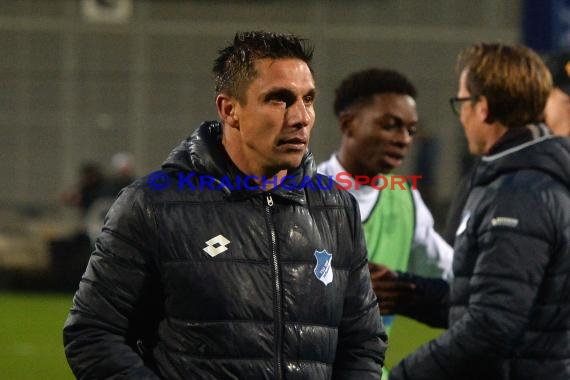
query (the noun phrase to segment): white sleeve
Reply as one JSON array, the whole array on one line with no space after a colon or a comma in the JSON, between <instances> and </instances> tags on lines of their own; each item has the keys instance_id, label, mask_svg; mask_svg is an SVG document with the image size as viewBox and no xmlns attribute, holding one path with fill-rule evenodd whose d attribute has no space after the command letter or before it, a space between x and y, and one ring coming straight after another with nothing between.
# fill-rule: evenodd
<instances>
[{"instance_id":1,"label":"white sleeve","mask_svg":"<svg viewBox=\"0 0 570 380\"><path fill-rule=\"evenodd\" d=\"M431 213L425 204L418 190L412 190L412 193L415 206L416 221L413 242L411 250L408 271L415 274L431 277L441 277L446 280L452 279L453 275L452 269L453 249L434 229L434 220Z\"/></svg>"}]
</instances>

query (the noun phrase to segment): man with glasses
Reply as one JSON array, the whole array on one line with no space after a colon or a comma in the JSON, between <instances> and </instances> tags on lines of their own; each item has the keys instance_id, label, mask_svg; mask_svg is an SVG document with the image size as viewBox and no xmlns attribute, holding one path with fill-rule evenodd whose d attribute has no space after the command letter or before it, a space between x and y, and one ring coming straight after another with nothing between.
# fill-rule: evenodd
<instances>
[{"instance_id":1,"label":"man with glasses","mask_svg":"<svg viewBox=\"0 0 570 380\"><path fill-rule=\"evenodd\" d=\"M407 271L428 276L451 277L452 248L434 231L434 221L418 190L406 182L404 190L397 186L388 186L379 191L383 186L357 185L354 178L359 175L371 179L382 173L388 183L392 183L391 172L399 167L409 152L418 124L418 118L415 99L418 93L412 83L400 73L390 70L372 68L350 74L336 90L334 108L342 134L341 144L338 151L317 167L320 172L334 178L340 173L350 174L353 184L347 189L357 199L363 223L373 287L378 297L385 327L389 332L393 321L393 303L398 299L410 299L414 292L413 285L393 281L396 271Z\"/></svg>"},{"instance_id":2,"label":"man with glasses","mask_svg":"<svg viewBox=\"0 0 570 380\"><path fill-rule=\"evenodd\" d=\"M544 112L545 122L553 134L561 136L570 137L570 52L564 52L545 56L545 62L551 73L553 81L553 87L548 98ZM477 158L469 171L464 174L456 187L456 192L450 204L446 221L445 229L441 235L448 243L452 245L455 238L455 233L461 221L461 212L466 201L471 178L479 161ZM462 98L452 97L450 101L453 112L458 116L461 104L466 99Z\"/></svg>"},{"instance_id":3,"label":"man with glasses","mask_svg":"<svg viewBox=\"0 0 570 380\"><path fill-rule=\"evenodd\" d=\"M449 100L452 111L455 115L459 117L461 111L462 103L468 101L472 101L477 100L477 98L472 96L467 96L463 97L455 96L456 97L451 97Z\"/></svg>"},{"instance_id":4,"label":"man with glasses","mask_svg":"<svg viewBox=\"0 0 570 380\"><path fill-rule=\"evenodd\" d=\"M438 338L424 345L397 365L391 373L390 380L447 379L570 379L570 290L570 161L570 140L553 136L542 122L545 104L552 88L551 74L536 53L526 47L479 43L465 49L459 56L459 88L457 96L451 100L452 108L458 114L464 128L470 152L482 158L472 177L470 191L456 235L453 263L454 277L449 286L449 329ZM407 280L427 281L408 275Z\"/></svg>"}]
</instances>

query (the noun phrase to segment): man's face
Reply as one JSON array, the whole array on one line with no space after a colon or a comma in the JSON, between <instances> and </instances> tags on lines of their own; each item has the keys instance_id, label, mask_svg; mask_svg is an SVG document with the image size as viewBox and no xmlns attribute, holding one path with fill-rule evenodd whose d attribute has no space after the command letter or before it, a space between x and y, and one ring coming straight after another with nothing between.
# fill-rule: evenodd
<instances>
[{"instance_id":1,"label":"man's face","mask_svg":"<svg viewBox=\"0 0 570 380\"><path fill-rule=\"evenodd\" d=\"M315 95L315 86L313 77L307 64L300 59L289 58L285 59L259 59L255 64L257 75L246 89L243 105L236 101L234 116L237 122L238 135L236 164L243 170L256 175L273 175L280 171L295 168L299 166L309 143L310 133L315 121L314 101Z\"/></svg>"},{"instance_id":2,"label":"man's face","mask_svg":"<svg viewBox=\"0 0 570 380\"><path fill-rule=\"evenodd\" d=\"M482 125L479 114L476 109L477 102L473 103L470 99L466 101L462 102L460 110L460 120L464 129L470 152L475 155L482 155L486 153L487 145L487 141L485 133L486 129L484 125ZM467 69L461 73L459 81L459 90L457 96L461 98L471 97L466 85Z\"/></svg>"},{"instance_id":3,"label":"man's face","mask_svg":"<svg viewBox=\"0 0 570 380\"><path fill-rule=\"evenodd\" d=\"M347 169L355 174L373 176L379 173L388 173L399 167L409 151L412 140L411 131L415 131L418 122L418 118L415 101L411 96L393 93L375 94L370 103L355 106L354 110L349 111L349 115L343 130L345 137L345 143L349 145L348 154L353 157L346 157L353 167Z\"/></svg>"},{"instance_id":4,"label":"man's face","mask_svg":"<svg viewBox=\"0 0 570 380\"><path fill-rule=\"evenodd\" d=\"M545 109L546 123L556 135L570 137L570 96L558 88L555 87L550 94Z\"/></svg>"}]
</instances>

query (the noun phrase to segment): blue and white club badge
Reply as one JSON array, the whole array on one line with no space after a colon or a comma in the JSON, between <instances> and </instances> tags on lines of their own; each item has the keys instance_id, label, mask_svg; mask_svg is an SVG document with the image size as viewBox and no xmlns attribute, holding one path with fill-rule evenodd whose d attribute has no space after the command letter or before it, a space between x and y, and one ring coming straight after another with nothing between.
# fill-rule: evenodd
<instances>
[{"instance_id":1,"label":"blue and white club badge","mask_svg":"<svg viewBox=\"0 0 570 380\"><path fill-rule=\"evenodd\" d=\"M333 281L332 256L332 254L330 254L325 250L319 251L315 249L314 255L317 261L316 265L314 269L314 273L318 280L322 281L326 286Z\"/></svg>"}]
</instances>

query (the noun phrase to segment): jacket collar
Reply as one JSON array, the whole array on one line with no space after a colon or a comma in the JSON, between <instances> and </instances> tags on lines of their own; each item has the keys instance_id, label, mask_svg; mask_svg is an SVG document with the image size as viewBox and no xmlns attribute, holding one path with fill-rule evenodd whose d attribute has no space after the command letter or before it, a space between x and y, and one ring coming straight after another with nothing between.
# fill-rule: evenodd
<instances>
[{"instance_id":1,"label":"jacket collar","mask_svg":"<svg viewBox=\"0 0 570 380\"><path fill-rule=\"evenodd\" d=\"M498 177L507 173L523 170L531 170L543 172L563 183L570 188L570 140L564 137L552 136L547 127L543 124L523 126L519 131L508 131L495 145L491 151L491 155L483 156L477 167L473 180L473 186L481 186L489 183ZM523 129L527 129L526 133Z\"/></svg>"},{"instance_id":2,"label":"jacket collar","mask_svg":"<svg viewBox=\"0 0 570 380\"><path fill-rule=\"evenodd\" d=\"M516 128L509 128L505 134L491 147L488 154L484 160L488 160L489 158L501 153L515 149L519 146L544 137L552 135L547 126L543 124L529 124L522 127Z\"/></svg>"}]
</instances>

